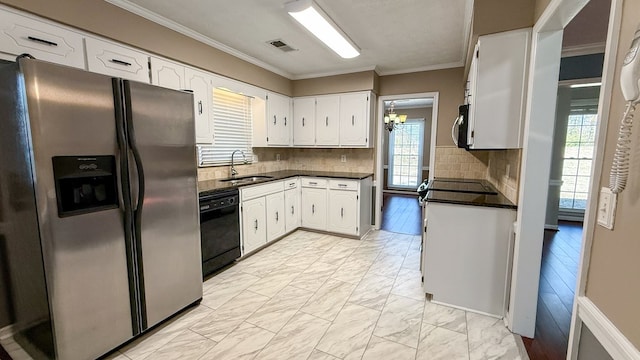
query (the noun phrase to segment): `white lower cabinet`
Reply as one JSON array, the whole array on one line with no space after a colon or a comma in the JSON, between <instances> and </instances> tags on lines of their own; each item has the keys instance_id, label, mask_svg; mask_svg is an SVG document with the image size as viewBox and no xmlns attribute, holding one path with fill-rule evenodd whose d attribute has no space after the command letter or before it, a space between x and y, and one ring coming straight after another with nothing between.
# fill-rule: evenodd
<instances>
[{"instance_id":1,"label":"white lower cabinet","mask_svg":"<svg viewBox=\"0 0 640 360\"><path fill-rule=\"evenodd\" d=\"M329 205L328 218L329 228L332 232L336 232L351 235L358 235L358 221L357 217L358 213L357 209L358 201L358 192L356 191L337 190L331 189L329 192Z\"/></svg>"},{"instance_id":2,"label":"white lower cabinet","mask_svg":"<svg viewBox=\"0 0 640 360\"><path fill-rule=\"evenodd\" d=\"M501 317L506 313L508 281L510 270L510 260L513 250L513 226L516 210L500 208L427 202L425 216L428 212L428 222L423 240L423 272L425 292L431 294L434 301Z\"/></svg>"},{"instance_id":3,"label":"white lower cabinet","mask_svg":"<svg viewBox=\"0 0 640 360\"><path fill-rule=\"evenodd\" d=\"M264 196L247 201L243 201L242 206L242 253L243 255L252 251L266 244L266 210L266 201Z\"/></svg>"},{"instance_id":4,"label":"white lower cabinet","mask_svg":"<svg viewBox=\"0 0 640 360\"><path fill-rule=\"evenodd\" d=\"M285 225L286 221L285 210L285 199L284 194L281 190L280 192L272 194L266 196L266 214L267 236L266 241L270 242L285 234Z\"/></svg>"},{"instance_id":5,"label":"white lower cabinet","mask_svg":"<svg viewBox=\"0 0 640 360\"><path fill-rule=\"evenodd\" d=\"M285 228L283 181L276 181L247 187L240 188L241 210L241 247L243 256L276 239L284 234Z\"/></svg>"},{"instance_id":6,"label":"white lower cabinet","mask_svg":"<svg viewBox=\"0 0 640 360\"><path fill-rule=\"evenodd\" d=\"M306 228L318 230L327 230L327 179L311 178L303 177L301 180L301 201L302 205L301 220L301 226Z\"/></svg>"},{"instance_id":7,"label":"white lower cabinet","mask_svg":"<svg viewBox=\"0 0 640 360\"><path fill-rule=\"evenodd\" d=\"M317 230L352 236L361 237L371 229L371 177L359 180L337 179L305 177L295 177L280 181L276 181L240 188L241 210L241 239L243 256L301 227L308 229Z\"/></svg>"},{"instance_id":8,"label":"white lower cabinet","mask_svg":"<svg viewBox=\"0 0 640 360\"><path fill-rule=\"evenodd\" d=\"M285 203L285 232L288 233L300 227L301 225L301 192L299 184L299 178L292 179L294 180L289 179L285 181L284 201Z\"/></svg>"}]
</instances>

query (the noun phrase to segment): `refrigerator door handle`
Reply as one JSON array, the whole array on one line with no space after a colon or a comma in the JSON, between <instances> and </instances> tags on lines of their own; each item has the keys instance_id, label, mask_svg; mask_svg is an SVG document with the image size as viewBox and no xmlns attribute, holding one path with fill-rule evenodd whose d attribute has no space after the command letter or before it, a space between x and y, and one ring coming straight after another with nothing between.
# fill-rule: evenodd
<instances>
[{"instance_id":1,"label":"refrigerator door handle","mask_svg":"<svg viewBox=\"0 0 640 360\"><path fill-rule=\"evenodd\" d=\"M133 210L131 200L131 191L129 181L129 149L127 139L123 99L123 92L120 79L112 78L112 84L114 100L118 153L121 197L121 202L123 209L123 218L125 237L125 241L127 252L127 263L128 273L132 275L129 279L130 305L131 309L132 328L133 334L138 334L142 332L142 322L139 315L141 306L137 284L138 282L136 271L137 265L136 249L133 230Z\"/></svg>"},{"instance_id":2,"label":"refrigerator door handle","mask_svg":"<svg viewBox=\"0 0 640 360\"><path fill-rule=\"evenodd\" d=\"M131 88L129 80L123 80L125 116L127 139L129 150L133 156L134 165L137 173L137 197L135 205L133 209L136 248L137 264L140 303L143 310L141 312L141 325L143 330L147 329L147 315L145 305L146 304L144 280L144 268L142 256L141 229L142 229L141 222L144 203L145 187L145 177L140 154L136 144L134 127L133 122L133 114L131 98Z\"/></svg>"}]
</instances>

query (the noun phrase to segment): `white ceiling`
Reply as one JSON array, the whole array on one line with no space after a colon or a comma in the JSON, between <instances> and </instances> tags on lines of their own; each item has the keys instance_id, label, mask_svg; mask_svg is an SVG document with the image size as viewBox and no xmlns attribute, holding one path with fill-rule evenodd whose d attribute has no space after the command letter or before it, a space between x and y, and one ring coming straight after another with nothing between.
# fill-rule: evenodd
<instances>
[{"instance_id":1,"label":"white ceiling","mask_svg":"<svg viewBox=\"0 0 640 360\"><path fill-rule=\"evenodd\" d=\"M381 75L463 66L473 0L314 0L331 17L361 50L361 55L353 59L343 59L334 53L296 22L284 9L285 0L106 0L114 4L202 41L257 65L292 79L306 78L375 69ZM297 50L285 53L266 43L275 39L280 39Z\"/></svg>"}]
</instances>

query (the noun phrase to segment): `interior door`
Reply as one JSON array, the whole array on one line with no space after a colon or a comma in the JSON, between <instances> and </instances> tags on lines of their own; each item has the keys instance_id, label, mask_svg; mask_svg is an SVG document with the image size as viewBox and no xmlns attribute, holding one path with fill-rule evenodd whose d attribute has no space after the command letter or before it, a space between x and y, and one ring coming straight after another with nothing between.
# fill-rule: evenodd
<instances>
[{"instance_id":1,"label":"interior door","mask_svg":"<svg viewBox=\"0 0 640 360\"><path fill-rule=\"evenodd\" d=\"M140 225L142 260L148 327L152 326L202 297L202 282L198 200L196 171L197 167L194 137L194 118L193 97L190 93L166 89L141 83L124 82L130 84L132 114L129 120L133 125L135 140L144 174L144 200L142 205L136 202L137 188L133 192L134 204L142 213ZM133 168L132 183L134 187L141 174Z\"/></svg>"}]
</instances>

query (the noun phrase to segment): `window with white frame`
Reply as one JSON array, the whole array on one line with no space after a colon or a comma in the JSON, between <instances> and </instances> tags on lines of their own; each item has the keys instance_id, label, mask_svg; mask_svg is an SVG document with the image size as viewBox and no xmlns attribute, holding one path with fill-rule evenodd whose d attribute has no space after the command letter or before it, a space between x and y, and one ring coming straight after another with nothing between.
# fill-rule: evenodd
<instances>
[{"instance_id":1,"label":"window with white frame","mask_svg":"<svg viewBox=\"0 0 640 360\"><path fill-rule=\"evenodd\" d=\"M390 188L408 188L415 189L421 181L422 170L424 135L424 119L410 119L389 134L389 164L388 183Z\"/></svg>"},{"instance_id":2,"label":"window with white frame","mask_svg":"<svg viewBox=\"0 0 640 360\"><path fill-rule=\"evenodd\" d=\"M230 164L232 153L236 150L240 150L244 152L246 158L250 163L253 159L252 148L252 102L253 98L248 96L218 88L214 88L213 93L212 111L214 139L212 145L198 145L198 156L199 166L217 166Z\"/></svg>"}]
</instances>

